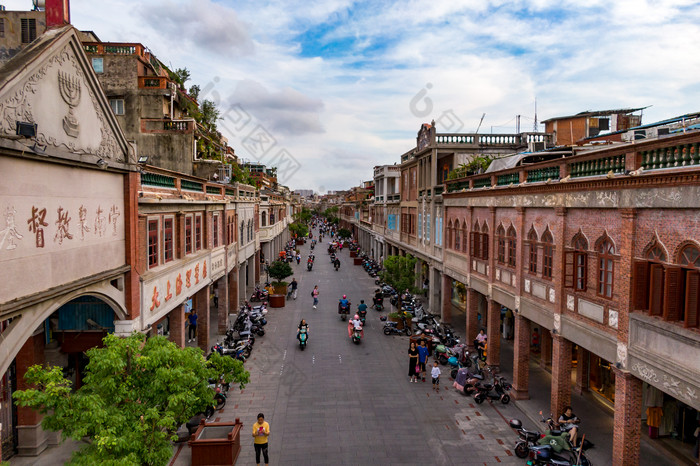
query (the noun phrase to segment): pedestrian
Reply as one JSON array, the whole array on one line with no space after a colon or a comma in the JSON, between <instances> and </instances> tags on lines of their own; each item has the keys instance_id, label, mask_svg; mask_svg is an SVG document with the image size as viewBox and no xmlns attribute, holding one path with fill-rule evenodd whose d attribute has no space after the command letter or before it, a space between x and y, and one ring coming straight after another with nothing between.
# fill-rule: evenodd
<instances>
[{"instance_id":1,"label":"pedestrian","mask_svg":"<svg viewBox=\"0 0 700 466\"><path fill-rule=\"evenodd\" d=\"M536 328L533 330L532 339L532 346L534 350L535 353L539 353L540 349L540 337L539 330L540 329Z\"/></svg>"},{"instance_id":2,"label":"pedestrian","mask_svg":"<svg viewBox=\"0 0 700 466\"><path fill-rule=\"evenodd\" d=\"M294 277L293 278L291 284L293 298L295 301L297 297L298 283Z\"/></svg>"},{"instance_id":3,"label":"pedestrian","mask_svg":"<svg viewBox=\"0 0 700 466\"><path fill-rule=\"evenodd\" d=\"M483 359L484 351L487 339L487 335L482 328L474 341L474 345L478 353L480 358Z\"/></svg>"},{"instance_id":4,"label":"pedestrian","mask_svg":"<svg viewBox=\"0 0 700 466\"><path fill-rule=\"evenodd\" d=\"M419 356L418 362L419 362L420 375L423 382L426 382L425 376L427 359L429 355L429 351L425 344L425 340L421 340L420 345L418 348Z\"/></svg>"},{"instance_id":5,"label":"pedestrian","mask_svg":"<svg viewBox=\"0 0 700 466\"><path fill-rule=\"evenodd\" d=\"M217 309L219 305L219 295L218 288L214 288L214 305Z\"/></svg>"},{"instance_id":6,"label":"pedestrian","mask_svg":"<svg viewBox=\"0 0 700 466\"><path fill-rule=\"evenodd\" d=\"M315 285L313 291L312 289L311 295L313 298L313 308L316 309L318 304L318 298L319 294L318 285Z\"/></svg>"},{"instance_id":7,"label":"pedestrian","mask_svg":"<svg viewBox=\"0 0 700 466\"><path fill-rule=\"evenodd\" d=\"M423 291L426 298L428 296L429 282L428 278L426 278L423 283Z\"/></svg>"},{"instance_id":8,"label":"pedestrian","mask_svg":"<svg viewBox=\"0 0 700 466\"><path fill-rule=\"evenodd\" d=\"M438 361L436 360L433 365L431 372L432 379L433 389L439 392L440 388L439 387L439 379L441 372L441 371L438 365Z\"/></svg>"},{"instance_id":9,"label":"pedestrian","mask_svg":"<svg viewBox=\"0 0 700 466\"><path fill-rule=\"evenodd\" d=\"M188 317L189 323L188 338L188 342L192 342L196 338L197 334L197 319L198 317L195 309L192 310Z\"/></svg>"},{"instance_id":10,"label":"pedestrian","mask_svg":"<svg viewBox=\"0 0 700 466\"><path fill-rule=\"evenodd\" d=\"M264 413L258 413L257 422L253 426L252 434L254 439L254 444L256 459L256 464L260 465L260 454L262 453L266 465L269 465L268 446L268 438L270 434L270 428L268 423L264 419Z\"/></svg>"},{"instance_id":11,"label":"pedestrian","mask_svg":"<svg viewBox=\"0 0 700 466\"><path fill-rule=\"evenodd\" d=\"M414 341L410 341L410 346L408 351L409 357L409 370L408 374L410 378L410 382L417 383L418 381L418 364L419 352Z\"/></svg>"},{"instance_id":12,"label":"pedestrian","mask_svg":"<svg viewBox=\"0 0 700 466\"><path fill-rule=\"evenodd\" d=\"M513 315L512 311L508 308L506 308L503 319L503 329L502 334L504 339L506 340L510 339L511 328Z\"/></svg>"}]
</instances>

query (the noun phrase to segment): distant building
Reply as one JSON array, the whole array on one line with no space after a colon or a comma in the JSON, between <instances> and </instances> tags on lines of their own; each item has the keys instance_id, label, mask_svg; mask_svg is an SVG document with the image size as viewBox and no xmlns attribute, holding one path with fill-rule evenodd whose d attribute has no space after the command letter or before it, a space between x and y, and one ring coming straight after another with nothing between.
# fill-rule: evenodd
<instances>
[{"instance_id":1,"label":"distant building","mask_svg":"<svg viewBox=\"0 0 700 466\"><path fill-rule=\"evenodd\" d=\"M554 145L559 146L566 146L577 145L582 140L595 137L600 135L624 130L641 125L642 115L635 115L634 112L641 112L645 107L596 111L585 111L574 115L551 118L542 122L545 126L545 132L553 135Z\"/></svg>"}]
</instances>

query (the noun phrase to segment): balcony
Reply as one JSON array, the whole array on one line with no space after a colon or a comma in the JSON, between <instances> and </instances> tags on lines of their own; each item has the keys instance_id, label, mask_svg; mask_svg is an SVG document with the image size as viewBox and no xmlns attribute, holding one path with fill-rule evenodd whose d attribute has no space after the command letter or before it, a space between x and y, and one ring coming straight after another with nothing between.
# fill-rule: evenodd
<instances>
[{"instance_id":1,"label":"balcony","mask_svg":"<svg viewBox=\"0 0 700 466\"><path fill-rule=\"evenodd\" d=\"M141 133L179 133L188 134L194 132L194 125L195 121L191 119L174 120L168 119L141 119Z\"/></svg>"},{"instance_id":2,"label":"balcony","mask_svg":"<svg viewBox=\"0 0 700 466\"><path fill-rule=\"evenodd\" d=\"M536 143L544 143L546 146L552 142L552 135L547 133L529 133L507 134L480 134L475 133L471 134L436 134L435 140L438 145L461 146L470 146L477 148L486 146L523 147Z\"/></svg>"},{"instance_id":3,"label":"balcony","mask_svg":"<svg viewBox=\"0 0 700 466\"><path fill-rule=\"evenodd\" d=\"M106 54L121 55L136 55L145 58L144 46L142 44L134 43L108 43L86 42L83 45L85 52L89 54L97 54L102 55Z\"/></svg>"},{"instance_id":4,"label":"balcony","mask_svg":"<svg viewBox=\"0 0 700 466\"><path fill-rule=\"evenodd\" d=\"M386 201L389 202L399 202L400 200L400 194L391 194L386 196Z\"/></svg>"},{"instance_id":5,"label":"balcony","mask_svg":"<svg viewBox=\"0 0 700 466\"><path fill-rule=\"evenodd\" d=\"M167 89L168 87L169 79L165 77L161 76L139 76L138 79L138 85L139 89Z\"/></svg>"}]
</instances>

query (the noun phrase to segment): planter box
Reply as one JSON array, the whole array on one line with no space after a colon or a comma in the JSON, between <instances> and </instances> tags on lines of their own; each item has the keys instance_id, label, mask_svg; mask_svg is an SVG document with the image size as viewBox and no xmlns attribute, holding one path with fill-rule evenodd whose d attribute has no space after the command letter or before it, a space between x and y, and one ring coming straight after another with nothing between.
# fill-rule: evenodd
<instances>
[{"instance_id":1,"label":"planter box","mask_svg":"<svg viewBox=\"0 0 700 466\"><path fill-rule=\"evenodd\" d=\"M296 241L296 245L302 245L304 244L304 240L302 239L297 239Z\"/></svg>"},{"instance_id":2,"label":"planter box","mask_svg":"<svg viewBox=\"0 0 700 466\"><path fill-rule=\"evenodd\" d=\"M362 265L363 263L363 259L358 257L356 257L352 260L354 260L354 265Z\"/></svg>"},{"instance_id":3,"label":"planter box","mask_svg":"<svg viewBox=\"0 0 700 466\"><path fill-rule=\"evenodd\" d=\"M355 251L350 251L350 257L353 258L357 257L357 252Z\"/></svg>"},{"instance_id":4,"label":"planter box","mask_svg":"<svg viewBox=\"0 0 700 466\"><path fill-rule=\"evenodd\" d=\"M281 286L273 286L274 292L274 294L280 295L286 295L286 294L288 290L288 285L283 285Z\"/></svg>"},{"instance_id":5,"label":"planter box","mask_svg":"<svg viewBox=\"0 0 700 466\"><path fill-rule=\"evenodd\" d=\"M285 306L285 294L274 294L269 296L269 306L272 308L280 308Z\"/></svg>"},{"instance_id":6,"label":"planter box","mask_svg":"<svg viewBox=\"0 0 700 466\"><path fill-rule=\"evenodd\" d=\"M403 320L399 318L393 318L389 317L388 320L397 323L397 329L403 329L404 327Z\"/></svg>"},{"instance_id":7,"label":"planter box","mask_svg":"<svg viewBox=\"0 0 700 466\"><path fill-rule=\"evenodd\" d=\"M238 418L233 422L206 423L202 420L196 432L192 435L191 439L188 443L191 449L191 465L195 466L214 465L231 465L235 464L241 450L240 435L242 424Z\"/></svg>"}]
</instances>

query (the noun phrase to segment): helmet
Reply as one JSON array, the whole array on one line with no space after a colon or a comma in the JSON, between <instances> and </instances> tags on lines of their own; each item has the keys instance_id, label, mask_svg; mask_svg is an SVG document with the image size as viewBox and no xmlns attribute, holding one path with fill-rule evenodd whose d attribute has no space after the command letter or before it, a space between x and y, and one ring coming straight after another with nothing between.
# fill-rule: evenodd
<instances>
[{"instance_id":1,"label":"helmet","mask_svg":"<svg viewBox=\"0 0 700 466\"><path fill-rule=\"evenodd\" d=\"M355 320L359 320L359 315L357 314L355 314L354 317Z\"/></svg>"},{"instance_id":2,"label":"helmet","mask_svg":"<svg viewBox=\"0 0 700 466\"><path fill-rule=\"evenodd\" d=\"M345 295L344 294L342 298L345 299L348 297Z\"/></svg>"}]
</instances>

